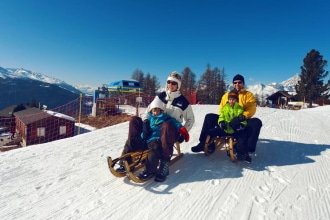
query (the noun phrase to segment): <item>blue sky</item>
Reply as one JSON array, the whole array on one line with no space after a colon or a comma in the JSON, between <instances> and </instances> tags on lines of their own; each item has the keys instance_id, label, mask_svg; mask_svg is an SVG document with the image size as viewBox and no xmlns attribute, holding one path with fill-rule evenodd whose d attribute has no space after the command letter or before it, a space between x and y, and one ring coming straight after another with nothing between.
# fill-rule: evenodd
<instances>
[{"instance_id":1,"label":"blue sky","mask_svg":"<svg viewBox=\"0 0 330 220\"><path fill-rule=\"evenodd\" d=\"M236 73L244 74L246 84L281 82L300 72L304 57L312 49L318 50L326 61L330 61L330 30L329 26L330 16L330 1L324 0L197 0L70 0L0 0L0 25L1 29L0 40L0 66L6 68L22 68L43 73L74 85L86 84L97 86L117 80L130 78L134 70L138 68L146 74L156 75L163 85L169 73L174 70L181 72L187 65L196 75L197 81L205 71L208 62L212 67L224 68L229 82Z\"/></svg>"}]
</instances>

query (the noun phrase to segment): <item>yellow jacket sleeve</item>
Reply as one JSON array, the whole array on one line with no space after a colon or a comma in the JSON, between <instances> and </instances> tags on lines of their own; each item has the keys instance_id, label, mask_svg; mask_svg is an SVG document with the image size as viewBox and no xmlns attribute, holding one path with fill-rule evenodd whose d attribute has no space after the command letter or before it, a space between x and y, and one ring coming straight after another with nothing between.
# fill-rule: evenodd
<instances>
[{"instance_id":1,"label":"yellow jacket sleeve","mask_svg":"<svg viewBox=\"0 0 330 220\"><path fill-rule=\"evenodd\" d=\"M239 101L238 99L239 104L243 107L244 110L243 115L244 115L246 119L252 118L256 111L256 101L254 96L253 93L250 92L245 89L242 89L239 93ZM222 109L228 101L228 95L229 91L222 96L221 101L219 105L219 116L220 114Z\"/></svg>"}]
</instances>

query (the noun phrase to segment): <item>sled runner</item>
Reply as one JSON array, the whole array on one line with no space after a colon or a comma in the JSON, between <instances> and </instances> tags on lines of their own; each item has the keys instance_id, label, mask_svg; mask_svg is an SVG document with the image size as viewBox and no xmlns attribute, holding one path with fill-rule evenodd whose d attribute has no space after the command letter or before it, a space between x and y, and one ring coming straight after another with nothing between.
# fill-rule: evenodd
<instances>
[{"instance_id":1,"label":"sled runner","mask_svg":"<svg viewBox=\"0 0 330 220\"><path fill-rule=\"evenodd\" d=\"M112 157L107 157L107 160L110 171L114 176L118 177L122 177L126 176L132 180L133 181L138 183L142 183L148 180L148 179L144 180L139 179L137 176L140 171L145 167L145 162L147 158L149 150L143 150L145 151L140 151L132 152L125 154L115 159L110 158ZM181 153L179 141L175 143L176 154L173 155L170 162L171 165L180 159L183 155L183 153ZM123 161L123 164L125 168L126 173L121 173L117 172L115 166L119 164L120 161ZM154 177L152 175L149 179L152 177Z\"/></svg>"},{"instance_id":2,"label":"sled runner","mask_svg":"<svg viewBox=\"0 0 330 220\"><path fill-rule=\"evenodd\" d=\"M207 156L211 154L210 151L209 147L213 142L215 146L215 149L220 148L225 148L226 151L232 162L236 162L237 160L234 150L234 146L236 143L236 141L233 136L214 137L212 139L208 134L204 147L204 154Z\"/></svg>"}]
</instances>

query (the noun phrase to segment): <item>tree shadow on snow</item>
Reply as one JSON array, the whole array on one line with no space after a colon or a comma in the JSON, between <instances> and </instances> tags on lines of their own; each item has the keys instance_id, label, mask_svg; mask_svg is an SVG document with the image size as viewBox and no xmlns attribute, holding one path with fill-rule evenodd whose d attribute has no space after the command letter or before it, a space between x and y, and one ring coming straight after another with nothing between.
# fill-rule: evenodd
<instances>
[{"instance_id":1,"label":"tree shadow on snow","mask_svg":"<svg viewBox=\"0 0 330 220\"><path fill-rule=\"evenodd\" d=\"M267 170L267 167L272 166L285 166L312 163L316 161L311 156L319 156L325 150L330 149L330 145L325 145L309 144L286 141L281 141L265 139L259 139L257 146L256 152L251 155L252 163L248 164L244 162L233 163L223 150L218 150L209 156L206 156L202 153L184 153L184 157L174 164L170 166L170 174L164 183L157 183L152 180L144 185L145 189L154 193L163 194L171 194L172 189L183 183L196 182L206 182L205 188L210 183L215 185L218 184L221 179L230 178L238 178L243 176L243 169L259 171Z\"/></svg>"}]
</instances>

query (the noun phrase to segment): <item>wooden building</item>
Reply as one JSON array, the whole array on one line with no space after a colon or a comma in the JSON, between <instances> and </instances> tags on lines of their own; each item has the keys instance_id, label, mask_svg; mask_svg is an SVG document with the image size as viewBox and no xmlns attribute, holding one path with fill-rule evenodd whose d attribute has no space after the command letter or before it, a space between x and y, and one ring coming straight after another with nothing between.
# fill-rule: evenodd
<instances>
[{"instance_id":1,"label":"wooden building","mask_svg":"<svg viewBox=\"0 0 330 220\"><path fill-rule=\"evenodd\" d=\"M289 102L296 101L293 95L291 95L286 91L277 91L277 92L268 97L267 99L271 101L272 105L277 108L287 108L287 107L289 104Z\"/></svg>"},{"instance_id":2,"label":"wooden building","mask_svg":"<svg viewBox=\"0 0 330 220\"><path fill-rule=\"evenodd\" d=\"M58 113L50 111L42 110L37 109L39 108L28 108L28 109L13 113L15 114L16 120L16 130L20 135L22 139L21 146L27 146L31 145L44 143L61 139L74 136L75 124L75 119L71 117Z\"/></svg>"}]
</instances>

